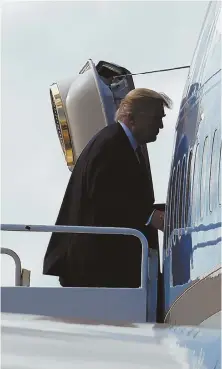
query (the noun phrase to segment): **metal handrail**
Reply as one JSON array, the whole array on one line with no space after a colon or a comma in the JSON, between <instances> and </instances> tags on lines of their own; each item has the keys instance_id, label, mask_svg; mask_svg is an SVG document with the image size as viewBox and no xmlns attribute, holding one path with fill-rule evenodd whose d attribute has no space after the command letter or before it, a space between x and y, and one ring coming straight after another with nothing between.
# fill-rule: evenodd
<instances>
[{"instance_id":1,"label":"metal handrail","mask_svg":"<svg viewBox=\"0 0 222 369\"><path fill-rule=\"evenodd\" d=\"M6 224L1 224L1 230L5 231L40 232L73 233L79 233L79 234L83 233L88 234L106 234L113 235L115 234L133 236L137 237L140 241L142 246L141 274L141 287L147 291L148 278L149 274L148 265L148 243L146 237L139 231L135 229L127 228L103 227L97 227L75 226L55 226L33 225L28 225Z\"/></svg>"},{"instance_id":2,"label":"metal handrail","mask_svg":"<svg viewBox=\"0 0 222 369\"><path fill-rule=\"evenodd\" d=\"M19 256L12 250L7 248L1 247L0 249L0 253L2 254L6 254L12 257L15 263L15 286L20 286L21 284L21 275L22 271L21 262Z\"/></svg>"}]
</instances>

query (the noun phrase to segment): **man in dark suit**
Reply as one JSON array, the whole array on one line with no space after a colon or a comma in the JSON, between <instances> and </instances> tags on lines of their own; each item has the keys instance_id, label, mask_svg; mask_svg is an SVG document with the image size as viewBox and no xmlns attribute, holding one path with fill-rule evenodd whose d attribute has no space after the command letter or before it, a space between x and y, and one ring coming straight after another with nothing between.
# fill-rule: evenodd
<instances>
[{"instance_id":1,"label":"man in dark suit","mask_svg":"<svg viewBox=\"0 0 222 369\"><path fill-rule=\"evenodd\" d=\"M152 180L150 170L146 165L140 145L155 141L160 130L163 126L164 107L170 107L171 100L166 96L147 89L134 89L123 99L116 115L116 123L108 126L103 129L93 137L81 154L73 170L56 223L58 225L68 225L136 228L147 236L150 247L156 247L158 242L156 229L163 230L163 212L155 210ZM50 240L44 261L43 273L60 277L61 286L104 287L140 287L141 251L141 245L139 240L133 236L76 234L64 234L54 233Z\"/></svg>"}]
</instances>

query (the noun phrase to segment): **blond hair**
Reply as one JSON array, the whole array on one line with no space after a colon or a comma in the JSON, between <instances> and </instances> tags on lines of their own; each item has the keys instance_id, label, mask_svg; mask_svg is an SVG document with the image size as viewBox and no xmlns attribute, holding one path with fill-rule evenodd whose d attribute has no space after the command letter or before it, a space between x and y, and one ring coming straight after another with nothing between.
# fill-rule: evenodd
<instances>
[{"instance_id":1,"label":"blond hair","mask_svg":"<svg viewBox=\"0 0 222 369\"><path fill-rule=\"evenodd\" d=\"M163 93L159 93L153 90L148 89L144 88L136 88L129 92L122 100L120 104L119 108L116 113L115 118L116 121L120 120L124 118L130 114L133 114L134 109L139 106L144 106L151 102L156 102L158 101L162 103L164 107L166 107L170 109L172 105L172 101L168 96Z\"/></svg>"}]
</instances>

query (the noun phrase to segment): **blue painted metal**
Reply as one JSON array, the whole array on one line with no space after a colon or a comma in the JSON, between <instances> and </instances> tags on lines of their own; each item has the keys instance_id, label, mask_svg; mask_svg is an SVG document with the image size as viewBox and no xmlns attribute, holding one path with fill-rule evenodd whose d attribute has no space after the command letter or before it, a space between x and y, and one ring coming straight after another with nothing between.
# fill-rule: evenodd
<instances>
[{"instance_id":1,"label":"blue painted metal","mask_svg":"<svg viewBox=\"0 0 222 369\"><path fill-rule=\"evenodd\" d=\"M221 41L221 28L220 22L221 6L220 2L210 2L207 14L194 55L180 108L175 135L175 144L168 189L167 212L165 221L166 225L164 237L164 270L165 292L165 314L169 310L173 303L191 284L216 270L221 264L221 195L220 191L221 161ZM183 157L186 163L183 177L175 181L175 175L177 167L181 168ZM192 156L190 171L187 169L190 151ZM180 218L178 221L177 212L179 212Z\"/></svg>"}]
</instances>

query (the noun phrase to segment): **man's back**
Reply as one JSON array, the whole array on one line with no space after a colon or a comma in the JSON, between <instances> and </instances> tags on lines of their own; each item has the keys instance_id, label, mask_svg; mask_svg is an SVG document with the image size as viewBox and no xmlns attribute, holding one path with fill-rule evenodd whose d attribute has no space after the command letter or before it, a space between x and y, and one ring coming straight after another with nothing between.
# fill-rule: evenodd
<instances>
[{"instance_id":1,"label":"man's back","mask_svg":"<svg viewBox=\"0 0 222 369\"><path fill-rule=\"evenodd\" d=\"M61 225L101 226L127 227L141 229L146 222L154 201L153 195L147 174L142 171L134 151L120 124L114 124L101 130L88 144L81 154L71 175L56 224ZM61 285L80 286L133 287L138 287L140 283L141 244L135 237L123 236L88 235L66 235L56 233L52 235L44 261L44 274L60 275Z\"/></svg>"}]
</instances>

